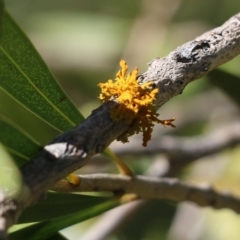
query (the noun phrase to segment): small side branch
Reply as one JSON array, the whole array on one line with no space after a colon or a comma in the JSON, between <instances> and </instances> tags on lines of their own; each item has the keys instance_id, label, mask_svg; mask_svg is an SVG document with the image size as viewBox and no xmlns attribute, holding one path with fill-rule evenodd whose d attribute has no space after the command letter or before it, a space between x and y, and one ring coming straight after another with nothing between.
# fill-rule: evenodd
<instances>
[{"instance_id":1,"label":"small side branch","mask_svg":"<svg viewBox=\"0 0 240 240\"><path fill-rule=\"evenodd\" d=\"M191 184L185 183L177 179L167 178L157 178L142 176L136 176L132 177L119 175L105 174L95 174L91 175L80 175L81 183L78 187L71 185L64 181L60 182L54 186L53 190L68 192L79 191L99 191L122 192L125 194L136 194L139 198L146 199L163 199L176 202L189 201L197 204L200 206L208 206L217 209L228 208L240 214L240 197L236 197L226 192L220 192L205 184L200 186L196 186Z\"/></svg>"}]
</instances>

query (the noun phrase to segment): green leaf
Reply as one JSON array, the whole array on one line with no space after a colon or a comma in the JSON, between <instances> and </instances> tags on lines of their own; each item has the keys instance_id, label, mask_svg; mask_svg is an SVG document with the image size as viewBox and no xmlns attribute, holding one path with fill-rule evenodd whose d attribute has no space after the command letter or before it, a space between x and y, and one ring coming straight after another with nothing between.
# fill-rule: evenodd
<instances>
[{"instance_id":1,"label":"green leaf","mask_svg":"<svg viewBox=\"0 0 240 240\"><path fill-rule=\"evenodd\" d=\"M61 131L65 131L83 120L83 117L61 88L31 43L7 12L4 12L3 16L3 20L0 49L0 88L5 92L30 111L49 124L53 127Z\"/></svg>"},{"instance_id":2,"label":"green leaf","mask_svg":"<svg viewBox=\"0 0 240 240\"><path fill-rule=\"evenodd\" d=\"M233 100L240 106L240 96L239 92L240 86L240 78L228 72L218 69L216 69L208 74L209 79L211 83L212 83L218 87L223 91Z\"/></svg>"},{"instance_id":3,"label":"green leaf","mask_svg":"<svg viewBox=\"0 0 240 240\"><path fill-rule=\"evenodd\" d=\"M107 201L111 198L107 197L99 197L91 196L76 194L63 193L49 192L46 199L40 202L35 205L31 206L24 210L24 211L20 217L18 223L22 223L37 222L57 218L83 210Z\"/></svg>"},{"instance_id":4,"label":"green leaf","mask_svg":"<svg viewBox=\"0 0 240 240\"><path fill-rule=\"evenodd\" d=\"M14 157L16 159L15 163L19 166L21 165L38 152L40 148L41 147L39 143L34 140L34 139L21 129L9 120L6 118L0 115L0 141L5 147Z\"/></svg>"},{"instance_id":5,"label":"green leaf","mask_svg":"<svg viewBox=\"0 0 240 240\"><path fill-rule=\"evenodd\" d=\"M9 195L9 197L15 198L21 193L22 183L21 174L18 169L14 162L8 154L2 145L0 143L0 187L1 191L4 191L6 195Z\"/></svg>"},{"instance_id":6,"label":"green leaf","mask_svg":"<svg viewBox=\"0 0 240 240\"><path fill-rule=\"evenodd\" d=\"M79 211L79 212L63 216L56 219L42 222L34 224L20 230L13 232L9 234L9 239L12 240L17 240L21 239L28 240L37 240L41 239L42 240L49 239L49 237L53 236L56 232L61 230L74 224L84 221L88 219L96 216L119 205L119 201L107 201L109 202L102 203L92 207ZM64 206L67 207L69 206Z\"/></svg>"}]
</instances>

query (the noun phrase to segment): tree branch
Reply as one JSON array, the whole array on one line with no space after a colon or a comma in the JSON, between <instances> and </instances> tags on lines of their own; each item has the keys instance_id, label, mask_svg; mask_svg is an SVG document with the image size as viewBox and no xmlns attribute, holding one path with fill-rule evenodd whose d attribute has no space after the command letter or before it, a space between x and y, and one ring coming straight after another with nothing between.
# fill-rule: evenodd
<instances>
[{"instance_id":1,"label":"tree branch","mask_svg":"<svg viewBox=\"0 0 240 240\"><path fill-rule=\"evenodd\" d=\"M30 193L24 200L19 200L21 208L16 207L16 213L20 213L21 209L39 200L46 191L48 189L61 179L75 170L85 165L92 156L103 151L112 141L116 139L127 130L128 126L124 121L113 121L109 116L109 112L117 103L113 101L103 105L97 109L82 123L58 137L48 145L36 156L31 159L22 169L22 173L25 184L29 187ZM147 71L139 76L140 83L151 81L155 82L155 87L159 88L156 104L158 108L174 96L181 93L188 83L203 76L213 69L237 56L240 52L240 14L237 14L220 27L206 33L192 41L185 44L174 51L164 58L156 58L150 63ZM13 223L6 224L7 227ZM5 221L10 221L7 217Z\"/></svg>"},{"instance_id":2,"label":"tree branch","mask_svg":"<svg viewBox=\"0 0 240 240\"><path fill-rule=\"evenodd\" d=\"M190 201L199 205L200 206L210 206L217 209L228 208L233 210L238 213L240 213L240 198L232 196L231 194L216 191L208 185L196 186L183 182L177 179L169 178L156 178L145 176L132 176L134 177L120 175L106 174L93 174L89 175L80 175L81 184L78 186L73 186L63 180L54 186L53 190L58 191L70 192L77 191L77 192L82 191L99 191L122 192L125 194L136 194L139 198L146 199L163 199L177 202Z\"/></svg>"}]
</instances>

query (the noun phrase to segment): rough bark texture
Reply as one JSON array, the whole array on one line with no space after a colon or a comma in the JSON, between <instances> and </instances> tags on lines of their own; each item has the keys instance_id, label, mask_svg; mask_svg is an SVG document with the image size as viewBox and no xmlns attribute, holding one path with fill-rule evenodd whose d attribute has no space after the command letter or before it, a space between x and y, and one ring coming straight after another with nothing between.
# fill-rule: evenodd
<instances>
[{"instance_id":1,"label":"rough bark texture","mask_svg":"<svg viewBox=\"0 0 240 240\"><path fill-rule=\"evenodd\" d=\"M220 27L214 29L179 47L174 51L170 53L167 57L161 58L157 58L150 62L148 71L139 76L140 82L144 82L153 81L159 89L159 93L157 103L158 108L168 101L171 98L181 93L187 84L194 80L198 79L207 74L208 72L232 59L240 53L240 14L237 14Z\"/></svg>"}]
</instances>

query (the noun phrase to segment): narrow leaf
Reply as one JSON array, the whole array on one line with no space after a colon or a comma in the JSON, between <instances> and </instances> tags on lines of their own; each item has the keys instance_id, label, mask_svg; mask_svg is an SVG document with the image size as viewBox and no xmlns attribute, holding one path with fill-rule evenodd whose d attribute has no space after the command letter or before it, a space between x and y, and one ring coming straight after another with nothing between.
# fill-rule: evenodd
<instances>
[{"instance_id":1,"label":"narrow leaf","mask_svg":"<svg viewBox=\"0 0 240 240\"><path fill-rule=\"evenodd\" d=\"M65 131L83 120L83 117L61 88L31 43L7 12L4 12L3 16L2 33L0 45L0 88L30 111L55 128L61 131Z\"/></svg>"},{"instance_id":2,"label":"narrow leaf","mask_svg":"<svg viewBox=\"0 0 240 240\"><path fill-rule=\"evenodd\" d=\"M40 148L40 144L37 142L30 136L16 125L6 118L0 115L0 141L6 148L11 154L27 161L27 160L38 152ZM23 161L16 161L17 165L21 165Z\"/></svg>"}]
</instances>

